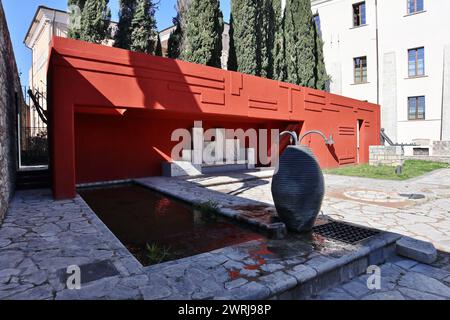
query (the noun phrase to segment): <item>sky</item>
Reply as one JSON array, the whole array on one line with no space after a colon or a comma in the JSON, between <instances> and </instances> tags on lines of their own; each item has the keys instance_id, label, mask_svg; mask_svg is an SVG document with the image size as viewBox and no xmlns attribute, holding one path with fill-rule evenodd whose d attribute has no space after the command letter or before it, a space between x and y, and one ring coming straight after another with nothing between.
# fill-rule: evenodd
<instances>
[{"instance_id":1,"label":"sky","mask_svg":"<svg viewBox=\"0 0 450 320\"><path fill-rule=\"evenodd\" d=\"M28 85L28 72L31 66L31 51L24 45L23 41L37 9L41 5L52 8L66 10L67 6L67 0L2 0L11 37L18 67L21 74L21 81L23 85ZM161 30L171 26L173 17L177 15L175 10L176 0L159 0L159 8L156 14L158 29ZM110 0L109 4L112 14L112 20L117 21L118 17L119 0ZM221 7L226 21L229 21L230 9L230 0L221 0Z\"/></svg>"}]
</instances>

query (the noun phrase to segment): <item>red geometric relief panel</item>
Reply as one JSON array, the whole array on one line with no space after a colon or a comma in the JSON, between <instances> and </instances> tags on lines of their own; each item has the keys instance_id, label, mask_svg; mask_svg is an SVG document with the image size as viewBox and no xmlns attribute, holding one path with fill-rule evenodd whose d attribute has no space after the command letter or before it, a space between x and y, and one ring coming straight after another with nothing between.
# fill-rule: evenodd
<instances>
[{"instance_id":1,"label":"red geometric relief panel","mask_svg":"<svg viewBox=\"0 0 450 320\"><path fill-rule=\"evenodd\" d=\"M348 105L334 102L331 102L330 105L331 107L342 108L349 109L353 109L353 107Z\"/></svg>"},{"instance_id":2,"label":"red geometric relief panel","mask_svg":"<svg viewBox=\"0 0 450 320\"><path fill-rule=\"evenodd\" d=\"M340 126L338 130L340 136L354 136L355 134L355 128L350 126Z\"/></svg>"},{"instance_id":3,"label":"red geometric relief panel","mask_svg":"<svg viewBox=\"0 0 450 320\"><path fill-rule=\"evenodd\" d=\"M249 98L249 104L248 104L250 108L257 109L269 110L276 111L278 110L278 102L274 100L271 101L267 100L262 100L253 98Z\"/></svg>"},{"instance_id":4,"label":"red geometric relief panel","mask_svg":"<svg viewBox=\"0 0 450 320\"><path fill-rule=\"evenodd\" d=\"M183 84L175 83L169 83L168 86L169 90L172 91L186 93L201 95L201 102L206 104L210 104L225 105L225 95L223 91L215 90L211 90L196 86L191 86Z\"/></svg>"},{"instance_id":5,"label":"red geometric relief panel","mask_svg":"<svg viewBox=\"0 0 450 320\"><path fill-rule=\"evenodd\" d=\"M345 157L340 157L339 160L339 164L342 165L354 164L356 161L355 157L353 156L343 156Z\"/></svg>"},{"instance_id":6,"label":"red geometric relief panel","mask_svg":"<svg viewBox=\"0 0 450 320\"><path fill-rule=\"evenodd\" d=\"M232 95L239 96L243 87L243 74L239 73L231 72L229 72L230 78L230 92Z\"/></svg>"},{"instance_id":7,"label":"red geometric relief panel","mask_svg":"<svg viewBox=\"0 0 450 320\"><path fill-rule=\"evenodd\" d=\"M321 112L323 107L326 105L326 98L324 93L322 93L314 91L315 92L307 92L305 99L305 109L308 110L313 111L317 111Z\"/></svg>"}]
</instances>

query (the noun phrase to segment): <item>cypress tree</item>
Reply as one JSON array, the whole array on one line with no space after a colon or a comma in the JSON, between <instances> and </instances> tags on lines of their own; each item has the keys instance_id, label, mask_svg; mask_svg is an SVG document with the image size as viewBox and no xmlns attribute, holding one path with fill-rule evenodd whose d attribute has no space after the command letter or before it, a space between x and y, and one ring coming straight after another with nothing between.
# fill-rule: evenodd
<instances>
[{"instance_id":1,"label":"cypress tree","mask_svg":"<svg viewBox=\"0 0 450 320\"><path fill-rule=\"evenodd\" d=\"M310 0L287 0L284 27L285 54L287 74L285 81L298 85L315 88L316 83L316 76L315 72L316 64L316 40L314 26L313 28Z\"/></svg>"},{"instance_id":2,"label":"cypress tree","mask_svg":"<svg viewBox=\"0 0 450 320\"><path fill-rule=\"evenodd\" d=\"M227 69L231 71L237 71L238 67L237 65L237 61L236 50L234 40L234 23L233 14L231 14L230 18L229 39L229 53L227 65Z\"/></svg>"},{"instance_id":3,"label":"cypress tree","mask_svg":"<svg viewBox=\"0 0 450 320\"><path fill-rule=\"evenodd\" d=\"M69 21L68 36L70 38L76 39L80 39L81 17L82 12L84 8L86 0L68 0L69 17Z\"/></svg>"},{"instance_id":4,"label":"cypress tree","mask_svg":"<svg viewBox=\"0 0 450 320\"><path fill-rule=\"evenodd\" d=\"M94 43L100 43L108 37L109 28L111 13L108 7L109 0L86 0L82 15L80 38L82 40Z\"/></svg>"},{"instance_id":5,"label":"cypress tree","mask_svg":"<svg viewBox=\"0 0 450 320\"><path fill-rule=\"evenodd\" d=\"M275 25L274 27L275 31L273 51L273 79L277 80L282 81L286 80L286 66L285 51L284 28L284 21L285 11L283 7L282 9L282 4L281 0L273 0L274 19Z\"/></svg>"},{"instance_id":6,"label":"cypress tree","mask_svg":"<svg viewBox=\"0 0 450 320\"><path fill-rule=\"evenodd\" d=\"M181 46L183 34L182 35L181 23L178 17L173 19L174 24L176 29L172 31L169 37L168 42L168 57L174 59L178 59L180 55L181 51Z\"/></svg>"},{"instance_id":7,"label":"cypress tree","mask_svg":"<svg viewBox=\"0 0 450 320\"><path fill-rule=\"evenodd\" d=\"M171 33L168 42L168 57L175 59L179 58L181 54L183 43L183 33L184 17L186 13L190 0L177 0L177 16L173 20L173 24L175 25L175 29Z\"/></svg>"},{"instance_id":8,"label":"cypress tree","mask_svg":"<svg viewBox=\"0 0 450 320\"><path fill-rule=\"evenodd\" d=\"M313 21L313 25L315 33L315 60L316 58L315 77L316 79L315 88L321 90L328 90L327 85L330 78L329 77L326 71L324 59L323 48L323 41L318 31L315 23Z\"/></svg>"},{"instance_id":9,"label":"cypress tree","mask_svg":"<svg viewBox=\"0 0 450 320\"><path fill-rule=\"evenodd\" d=\"M157 38L157 42L155 50L154 55L159 56L163 56L162 50L162 46L161 41L159 34L158 34Z\"/></svg>"},{"instance_id":10,"label":"cypress tree","mask_svg":"<svg viewBox=\"0 0 450 320\"><path fill-rule=\"evenodd\" d=\"M217 67L221 67L222 42L223 24L223 18L220 9L220 5L218 0L191 0L186 14L185 27L183 35L183 49L180 58L185 61Z\"/></svg>"},{"instance_id":11,"label":"cypress tree","mask_svg":"<svg viewBox=\"0 0 450 320\"><path fill-rule=\"evenodd\" d=\"M258 4L260 4L260 0L233 0L231 3L231 40L230 53L228 65L230 70L237 71L248 74L259 76L261 73L261 51L258 41L261 37L257 35L258 25ZM232 60L235 59L236 63Z\"/></svg>"},{"instance_id":12,"label":"cypress tree","mask_svg":"<svg viewBox=\"0 0 450 320\"><path fill-rule=\"evenodd\" d=\"M157 45L158 37L158 33L156 29L155 10L155 6L151 0L136 0L136 6L131 25L132 30L131 37L130 50L150 54L154 54Z\"/></svg>"},{"instance_id":13,"label":"cypress tree","mask_svg":"<svg viewBox=\"0 0 450 320\"><path fill-rule=\"evenodd\" d=\"M276 19L274 7L274 3L278 0L259 0L257 13L258 15L258 23L256 33L258 41L257 40L258 45L257 50L260 51L261 63L261 67L260 76L272 79L274 74L274 50L276 30Z\"/></svg>"},{"instance_id":14,"label":"cypress tree","mask_svg":"<svg viewBox=\"0 0 450 320\"><path fill-rule=\"evenodd\" d=\"M136 0L120 0L119 4L120 6L119 16L118 29L114 37L115 43L114 41L114 46L120 48L129 50L131 45L131 26L135 10L136 4Z\"/></svg>"}]
</instances>

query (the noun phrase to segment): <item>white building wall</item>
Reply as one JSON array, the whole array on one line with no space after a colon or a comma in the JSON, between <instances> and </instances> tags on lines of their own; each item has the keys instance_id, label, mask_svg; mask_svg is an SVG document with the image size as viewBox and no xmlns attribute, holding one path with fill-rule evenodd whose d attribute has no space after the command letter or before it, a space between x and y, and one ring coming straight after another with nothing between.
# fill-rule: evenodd
<instances>
[{"instance_id":1,"label":"white building wall","mask_svg":"<svg viewBox=\"0 0 450 320\"><path fill-rule=\"evenodd\" d=\"M360 0L312 0L312 13L319 13L320 17L324 44L325 61L328 73L332 76L331 92L380 104L382 109L382 126L395 142L409 143L414 139L441 140L441 132L442 114L444 114L444 132L450 128L450 116L445 117L450 111L450 84L444 83L444 48L450 44L450 0L424 0L424 12L407 16L407 0L366 0L367 26L353 28L352 5ZM408 78L408 48L425 47L425 77ZM425 120L408 120L408 97L425 95L426 102ZM366 55L368 60L368 84L353 85L353 58ZM376 46L376 2L378 6L378 53ZM450 137L450 133L443 132L443 137ZM377 52L379 59L379 69L377 72ZM379 75L379 86L377 89L377 75ZM335 67L341 63L341 69ZM380 94L377 100L377 90Z\"/></svg>"}]
</instances>

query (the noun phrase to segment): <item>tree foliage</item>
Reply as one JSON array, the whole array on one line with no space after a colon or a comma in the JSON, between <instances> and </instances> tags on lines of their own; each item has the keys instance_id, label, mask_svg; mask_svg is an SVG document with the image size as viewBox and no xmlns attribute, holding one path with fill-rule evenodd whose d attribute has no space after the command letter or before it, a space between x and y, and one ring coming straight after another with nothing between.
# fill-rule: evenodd
<instances>
[{"instance_id":1,"label":"tree foliage","mask_svg":"<svg viewBox=\"0 0 450 320\"><path fill-rule=\"evenodd\" d=\"M281 0L273 0L274 22L274 34L273 57L273 79L283 81L286 79L286 66L285 51L284 28L284 20L285 12L283 7L282 9L282 4Z\"/></svg>"},{"instance_id":2,"label":"tree foliage","mask_svg":"<svg viewBox=\"0 0 450 320\"><path fill-rule=\"evenodd\" d=\"M154 55L159 56L163 56L161 40L159 34L157 37L157 42L155 50Z\"/></svg>"},{"instance_id":3,"label":"tree foliage","mask_svg":"<svg viewBox=\"0 0 450 320\"><path fill-rule=\"evenodd\" d=\"M228 65L229 70L237 71L248 74L259 76L261 72L261 51L257 48L261 48L257 40L261 38L258 34L259 29L258 16L258 5L261 0L233 0L231 3L231 17L230 21L231 25L230 51Z\"/></svg>"},{"instance_id":4,"label":"tree foliage","mask_svg":"<svg viewBox=\"0 0 450 320\"><path fill-rule=\"evenodd\" d=\"M183 35L183 49L181 52L180 59L191 62L201 64L217 67L221 67L222 44L223 22L223 17L220 8L220 4L218 0L191 0L186 12L185 27Z\"/></svg>"},{"instance_id":5,"label":"tree foliage","mask_svg":"<svg viewBox=\"0 0 450 320\"><path fill-rule=\"evenodd\" d=\"M315 87L315 72L316 62L315 49L316 41L310 4L310 0L288 0L286 7L284 30L286 67L287 69L286 81L295 84L308 87Z\"/></svg>"},{"instance_id":6,"label":"tree foliage","mask_svg":"<svg viewBox=\"0 0 450 320\"><path fill-rule=\"evenodd\" d=\"M133 17L135 12L136 4L136 0L120 0L119 3L120 7L119 12L119 17L118 28L116 33L114 37L115 43L114 41L114 46L120 48L129 50L131 45L131 28Z\"/></svg>"},{"instance_id":7,"label":"tree foliage","mask_svg":"<svg viewBox=\"0 0 450 320\"><path fill-rule=\"evenodd\" d=\"M190 0L177 0L177 4L176 8L177 12L177 16L173 18L173 22L175 29L171 33L168 42L168 57L171 58L176 59L180 57L183 45L183 32L185 16L187 11Z\"/></svg>"},{"instance_id":8,"label":"tree foliage","mask_svg":"<svg viewBox=\"0 0 450 320\"><path fill-rule=\"evenodd\" d=\"M68 0L69 18L69 20L68 37L74 39L80 39L81 22L81 18L82 12L84 8L86 0Z\"/></svg>"},{"instance_id":9,"label":"tree foliage","mask_svg":"<svg viewBox=\"0 0 450 320\"><path fill-rule=\"evenodd\" d=\"M86 41L94 43L100 43L109 37L109 28L111 16L111 13L108 7L109 0L86 0L82 13L81 24L80 39Z\"/></svg>"},{"instance_id":10,"label":"tree foliage","mask_svg":"<svg viewBox=\"0 0 450 320\"><path fill-rule=\"evenodd\" d=\"M158 32L156 27L155 12L155 6L152 0L136 0L136 6L131 25L131 37L130 50L150 54L154 54L157 46L158 38Z\"/></svg>"}]
</instances>

